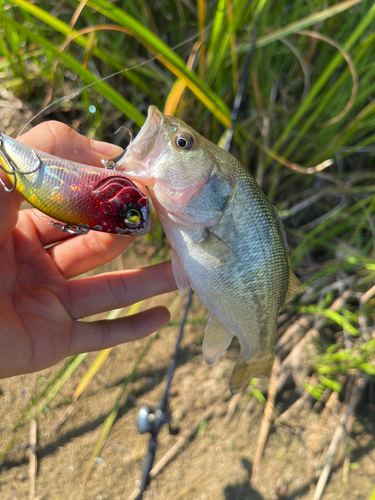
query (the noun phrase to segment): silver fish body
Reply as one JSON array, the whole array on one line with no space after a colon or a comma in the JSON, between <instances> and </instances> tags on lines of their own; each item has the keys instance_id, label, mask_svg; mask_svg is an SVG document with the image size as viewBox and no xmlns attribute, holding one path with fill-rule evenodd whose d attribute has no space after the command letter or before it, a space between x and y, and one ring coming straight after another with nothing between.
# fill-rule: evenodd
<instances>
[{"instance_id":1,"label":"silver fish body","mask_svg":"<svg viewBox=\"0 0 375 500\"><path fill-rule=\"evenodd\" d=\"M130 178L139 180L147 186L154 204L172 247L172 260L174 275L181 292L190 283L199 299L209 311L203 344L204 359L209 364L214 363L226 349L235 335L241 344L241 352L234 369L230 385L232 391L237 392L254 376L269 375L274 359L274 346L279 311L287 298L303 288L290 269L284 232L275 210L253 178L234 157L200 135L179 119L163 115L156 107L150 106L147 121L116 167L125 171Z\"/></svg>"}]
</instances>

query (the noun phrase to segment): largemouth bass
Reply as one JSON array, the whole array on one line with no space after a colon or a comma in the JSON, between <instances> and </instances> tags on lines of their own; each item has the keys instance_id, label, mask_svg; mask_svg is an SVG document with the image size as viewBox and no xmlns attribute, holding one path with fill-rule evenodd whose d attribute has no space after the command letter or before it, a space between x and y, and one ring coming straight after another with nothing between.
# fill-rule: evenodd
<instances>
[{"instance_id":1,"label":"largemouth bass","mask_svg":"<svg viewBox=\"0 0 375 500\"><path fill-rule=\"evenodd\" d=\"M279 311L287 298L302 290L302 286L290 268L284 231L274 208L253 178L234 157L200 135L180 119L164 115L154 106L150 106L146 122L116 167L129 177L146 185L171 245L173 270L179 289L183 292L189 283L209 312L203 343L203 356L208 365L216 362L236 335L242 347L230 381L232 393L241 390L252 377L269 375L274 359L274 345Z\"/></svg>"}]
</instances>

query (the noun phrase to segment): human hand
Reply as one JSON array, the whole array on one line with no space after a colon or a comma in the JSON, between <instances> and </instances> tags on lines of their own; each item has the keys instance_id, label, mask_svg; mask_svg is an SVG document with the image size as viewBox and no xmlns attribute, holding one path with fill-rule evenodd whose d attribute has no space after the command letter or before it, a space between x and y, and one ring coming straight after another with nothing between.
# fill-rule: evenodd
<instances>
[{"instance_id":1,"label":"human hand","mask_svg":"<svg viewBox=\"0 0 375 500\"><path fill-rule=\"evenodd\" d=\"M142 269L102 274L94 277L68 280L114 259L130 244L133 238L90 231L86 235L72 236L41 221L32 210L19 210L23 198L16 192L8 194L0 187L0 378L41 370L54 364L70 355L107 348L115 345L144 337L169 322L169 311L163 307L156 307L135 315L110 321L81 322L76 320L98 313L130 305L144 299L176 289L170 262ZM116 157L122 151L116 146L90 140L76 133L67 126L57 122L45 122L17 139L34 148L62 158L98 167L102 157ZM5 175L0 171L0 176L5 180Z\"/></svg>"}]
</instances>

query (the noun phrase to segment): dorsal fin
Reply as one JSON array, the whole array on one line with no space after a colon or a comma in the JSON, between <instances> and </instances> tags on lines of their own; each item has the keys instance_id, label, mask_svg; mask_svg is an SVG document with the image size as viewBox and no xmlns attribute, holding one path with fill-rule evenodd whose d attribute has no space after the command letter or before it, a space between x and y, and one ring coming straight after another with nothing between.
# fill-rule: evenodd
<instances>
[{"instance_id":1,"label":"dorsal fin","mask_svg":"<svg viewBox=\"0 0 375 500\"><path fill-rule=\"evenodd\" d=\"M299 280L294 273L290 267L289 258L289 252L287 240L282 221L277 212L276 208L272 205L278 222L284 245L288 264L289 269L288 288L286 295L285 302L296 294L304 291L303 287Z\"/></svg>"},{"instance_id":2,"label":"dorsal fin","mask_svg":"<svg viewBox=\"0 0 375 500\"><path fill-rule=\"evenodd\" d=\"M285 300L287 300L294 296L295 294L300 293L304 291L304 289L298 278L295 275L291 268L289 266L289 275L288 288Z\"/></svg>"},{"instance_id":3,"label":"dorsal fin","mask_svg":"<svg viewBox=\"0 0 375 500\"><path fill-rule=\"evenodd\" d=\"M284 228L283 223L279 215L278 214L277 209L276 209L273 204L272 207L279 225L281 235L282 235L283 242L284 246L287 256L289 255L289 251L288 244L285 231Z\"/></svg>"}]
</instances>

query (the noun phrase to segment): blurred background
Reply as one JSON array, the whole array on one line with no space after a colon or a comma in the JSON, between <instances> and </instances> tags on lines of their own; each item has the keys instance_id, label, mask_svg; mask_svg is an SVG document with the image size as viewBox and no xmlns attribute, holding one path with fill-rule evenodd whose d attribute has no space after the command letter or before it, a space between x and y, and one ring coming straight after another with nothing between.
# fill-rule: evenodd
<instances>
[{"instance_id":1,"label":"blurred background","mask_svg":"<svg viewBox=\"0 0 375 500\"><path fill-rule=\"evenodd\" d=\"M170 422L160 433L156 461L163 460L144 498L165 499L375 499L375 336L374 323L375 285L374 233L375 227L375 7L372 1L230 0L83 1L67 0L53 1L2 0L0 12L0 127L12 137L47 119L60 120L87 137L127 145L128 136L114 133L122 124L131 127L135 135L143 123L150 103L167 113L180 117L212 142L223 144L239 82L249 50L254 45L248 79L230 150L253 175L281 216L288 238L291 265L306 289L286 304L281 312L276 347L278 365L270 379L252 379L244 393L231 397L228 391L229 378L239 350L236 341L214 366L205 366L201 351L206 312L195 297L188 317L169 401ZM76 356L43 372L0 381L0 492L3 499L129 499L137 488L149 437L136 433L135 420L142 403L155 409L164 389L165 377L186 299L176 292L101 317L113 318L161 303L172 309L172 323L147 339L97 353ZM94 273L150 265L170 258L170 247L155 214L151 234L137 240L119 258ZM30 425L36 440L37 467L30 467Z\"/></svg>"}]
</instances>

